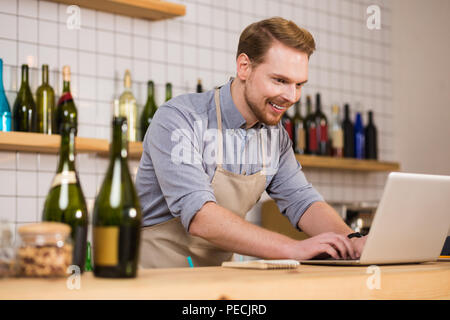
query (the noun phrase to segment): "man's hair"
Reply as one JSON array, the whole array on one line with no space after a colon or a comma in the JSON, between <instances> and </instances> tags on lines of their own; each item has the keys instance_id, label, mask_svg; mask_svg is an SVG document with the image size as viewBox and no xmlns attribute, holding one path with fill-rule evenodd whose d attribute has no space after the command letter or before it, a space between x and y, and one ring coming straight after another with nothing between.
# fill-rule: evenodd
<instances>
[{"instance_id":1,"label":"man's hair","mask_svg":"<svg viewBox=\"0 0 450 320\"><path fill-rule=\"evenodd\" d=\"M244 30L240 36L236 58L242 53L245 53L249 58L253 65L255 66L263 62L266 53L272 45L274 41L278 41L289 47L296 49L307 54L309 58L315 50L315 42L313 37L310 32L303 28L298 27L294 22L280 17L272 17L249 25Z\"/></svg>"}]
</instances>

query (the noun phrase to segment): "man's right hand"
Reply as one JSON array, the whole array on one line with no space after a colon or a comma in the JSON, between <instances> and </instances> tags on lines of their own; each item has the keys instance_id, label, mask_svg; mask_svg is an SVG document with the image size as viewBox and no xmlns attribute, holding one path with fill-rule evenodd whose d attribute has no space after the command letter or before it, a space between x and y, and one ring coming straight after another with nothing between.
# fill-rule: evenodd
<instances>
[{"instance_id":1,"label":"man's right hand","mask_svg":"<svg viewBox=\"0 0 450 320\"><path fill-rule=\"evenodd\" d=\"M291 258L298 260L308 260L323 254L327 254L335 259L358 259L359 255L352 242L348 239L346 235L343 235L332 232L327 232L301 241L297 241L291 249Z\"/></svg>"}]
</instances>

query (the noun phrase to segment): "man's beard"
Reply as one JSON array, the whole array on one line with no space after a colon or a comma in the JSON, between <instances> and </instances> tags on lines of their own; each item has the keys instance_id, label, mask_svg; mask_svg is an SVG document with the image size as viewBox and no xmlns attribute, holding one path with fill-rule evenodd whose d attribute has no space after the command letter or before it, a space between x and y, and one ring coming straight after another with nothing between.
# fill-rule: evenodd
<instances>
[{"instance_id":1,"label":"man's beard","mask_svg":"<svg viewBox=\"0 0 450 320\"><path fill-rule=\"evenodd\" d=\"M259 122L267 125L272 126L277 125L280 121L282 117L282 113L278 118L273 119L269 119L267 116L266 106L265 104L262 110L257 107L257 104L252 102L248 95L247 91L247 87L245 87L244 90L244 98L247 104Z\"/></svg>"}]
</instances>

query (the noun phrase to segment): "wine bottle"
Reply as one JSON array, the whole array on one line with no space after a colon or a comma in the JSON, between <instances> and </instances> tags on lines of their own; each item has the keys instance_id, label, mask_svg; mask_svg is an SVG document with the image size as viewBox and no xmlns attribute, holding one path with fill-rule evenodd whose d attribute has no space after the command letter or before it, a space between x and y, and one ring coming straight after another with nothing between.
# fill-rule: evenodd
<instances>
[{"instance_id":1,"label":"wine bottle","mask_svg":"<svg viewBox=\"0 0 450 320\"><path fill-rule=\"evenodd\" d=\"M79 180L75 165L75 143L76 129L72 123L64 123L60 128L61 140L58 168L45 202L42 217L42 221L50 221L66 223L71 226L71 236L74 246L72 264L79 266L81 272L83 272L85 263L88 222L88 213L85 198Z\"/></svg>"},{"instance_id":2,"label":"wine bottle","mask_svg":"<svg viewBox=\"0 0 450 320\"><path fill-rule=\"evenodd\" d=\"M294 133L293 122L291 118L286 112L284 112L281 119L283 127L287 132L291 141L292 141L293 144L293 135Z\"/></svg>"},{"instance_id":3,"label":"wine bottle","mask_svg":"<svg viewBox=\"0 0 450 320\"><path fill-rule=\"evenodd\" d=\"M196 90L197 93L201 93L203 92L202 83L201 79L198 79Z\"/></svg>"},{"instance_id":4,"label":"wine bottle","mask_svg":"<svg viewBox=\"0 0 450 320\"><path fill-rule=\"evenodd\" d=\"M131 74L129 70L126 70L124 77L124 91L119 98L119 115L127 118L128 124L128 141L137 141L137 107L136 100L131 90Z\"/></svg>"},{"instance_id":5,"label":"wine bottle","mask_svg":"<svg viewBox=\"0 0 450 320\"><path fill-rule=\"evenodd\" d=\"M36 106L31 91L28 80L29 78L29 68L27 64L23 64L21 68L22 74L22 82L15 101L13 107L13 118L14 130L17 131L35 132L37 127Z\"/></svg>"},{"instance_id":6,"label":"wine bottle","mask_svg":"<svg viewBox=\"0 0 450 320\"><path fill-rule=\"evenodd\" d=\"M354 156L354 127L352 122L350 118L350 114L349 105L345 103L344 108L344 119L342 123L342 127L344 138L344 149L343 153L344 157L353 158Z\"/></svg>"},{"instance_id":7,"label":"wine bottle","mask_svg":"<svg viewBox=\"0 0 450 320\"><path fill-rule=\"evenodd\" d=\"M84 271L92 271L92 254L91 245L90 241L87 241L86 254L86 258Z\"/></svg>"},{"instance_id":8,"label":"wine bottle","mask_svg":"<svg viewBox=\"0 0 450 320\"><path fill-rule=\"evenodd\" d=\"M36 93L37 107L37 131L42 133L49 134L53 134L53 121L55 101L54 92L53 88L48 84L49 74L48 65L44 64L42 67L42 85L38 88Z\"/></svg>"},{"instance_id":9,"label":"wine bottle","mask_svg":"<svg viewBox=\"0 0 450 320\"><path fill-rule=\"evenodd\" d=\"M301 102L300 100L295 103L295 113L293 119L293 128L294 132L293 136L294 140L294 152L298 154L304 154L305 152L305 136L304 123L304 119L301 115Z\"/></svg>"},{"instance_id":10,"label":"wine bottle","mask_svg":"<svg viewBox=\"0 0 450 320\"><path fill-rule=\"evenodd\" d=\"M110 151L110 163L100 190L95 202L93 220L94 275L100 277L120 278L125 277L136 277L137 271L141 224L141 210L138 197L129 171L127 160L127 121L125 117L113 117L113 136Z\"/></svg>"},{"instance_id":11,"label":"wine bottle","mask_svg":"<svg viewBox=\"0 0 450 320\"><path fill-rule=\"evenodd\" d=\"M368 124L365 129L365 158L368 159L378 159L378 155L377 134L377 130L374 124L373 119L373 112L369 110L368 115Z\"/></svg>"},{"instance_id":12,"label":"wine bottle","mask_svg":"<svg viewBox=\"0 0 450 320\"><path fill-rule=\"evenodd\" d=\"M308 95L306 98L307 111L307 115L305 119L306 142L306 153L312 155L317 155L318 153L318 148L316 128L315 116L313 112L312 111L312 105L311 96Z\"/></svg>"},{"instance_id":13,"label":"wine bottle","mask_svg":"<svg viewBox=\"0 0 450 320\"><path fill-rule=\"evenodd\" d=\"M316 130L317 136L318 154L324 156L329 155L328 146L328 123L327 118L322 111L321 102L321 98L320 93L316 93L316 110L315 114Z\"/></svg>"},{"instance_id":14,"label":"wine bottle","mask_svg":"<svg viewBox=\"0 0 450 320\"><path fill-rule=\"evenodd\" d=\"M331 142L332 156L335 157L343 157L343 147L344 143L343 132L340 118L339 113L339 106L333 104L332 111L331 124L330 128L331 134Z\"/></svg>"},{"instance_id":15,"label":"wine bottle","mask_svg":"<svg viewBox=\"0 0 450 320\"><path fill-rule=\"evenodd\" d=\"M171 99L172 99L172 84L170 83L166 83L166 96L165 101L167 101Z\"/></svg>"},{"instance_id":16,"label":"wine bottle","mask_svg":"<svg viewBox=\"0 0 450 320\"><path fill-rule=\"evenodd\" d=\"M364 128L362 120L362 114L358 112L356 115L355 125L354 130L355 137L354 138L355 154L355 158L360 159L364 159L365 157L364 152L365 154Z\"/></svg>"},{"instance_id":17,"label":"wine bottle","mask_svg":"<svg viewBox=\"0 0 450 320\"><path fill-rule=\"evenodd\" d=\"M60 133L61 127L66 123L70 124L77 129L78 122L77 111L73 98L71 94L70 87L71 75L69 66L63 66L63 91L61 97L59 98L55 112L55 124L53 130L56 133Z\"/></svg>"},{"instance_id":18,"label":"wine bottle","mask_svg":"<svg viewBox=\"0 0 450 320\"><path fill-rule=\"evenodd\" d=\"M5 131L3 132L11 131L11 111L10 106L5 93L3 83L3 61L0 57L0 131Z\"/></svg>"},{"instance_id":19,"label":"wine bottle","mask_svg":"<svg viewBox=\"0 0 450 320\"><path fill-rule=\"evenodd\" d=\"M141 116L141 141L143 141L148 128L157 109L157 106L155 100L155 95L154 82L152 81L148 81L147 86L148 84L148 94L147 101L144 107L144 109Z\"/></svg>"}]
</instances>

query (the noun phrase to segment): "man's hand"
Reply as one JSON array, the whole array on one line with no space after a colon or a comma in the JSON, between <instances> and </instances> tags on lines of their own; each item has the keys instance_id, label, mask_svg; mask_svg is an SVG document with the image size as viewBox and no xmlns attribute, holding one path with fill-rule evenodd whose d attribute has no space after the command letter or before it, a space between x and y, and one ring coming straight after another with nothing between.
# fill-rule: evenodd
<instances>
[{"instance_id":1,"label":"man's hand","mask_svg":"<svg viewBox=\"0 0 450 320\"><path fill-rule=\"evenodd\" d=\"M361 255L367 239L367 235L359 238L355 237L351 239L350 240L359 258Z\"/></svg>"},{"instance_id":2,"label":"man's hand","mask_svg":"<svg viewBox=\"0 0 450 320\"><path fill-rule=\"evenodd\" d=\"M306 260L311 259L322 254L327 254L336 259L355 259L359 258L359 252L351 240L347 236L331 232L323 233L305 240L299 241L291 248L291 259L302 260Z\"/></svg>"}]
</instances>

